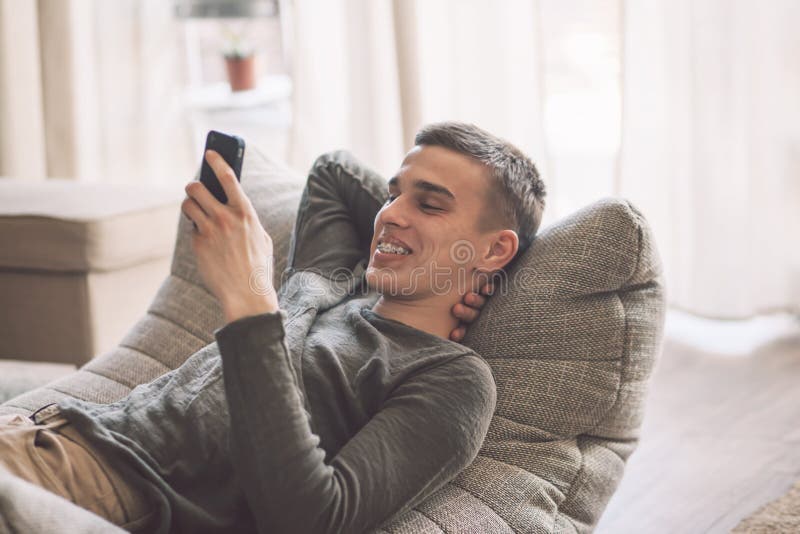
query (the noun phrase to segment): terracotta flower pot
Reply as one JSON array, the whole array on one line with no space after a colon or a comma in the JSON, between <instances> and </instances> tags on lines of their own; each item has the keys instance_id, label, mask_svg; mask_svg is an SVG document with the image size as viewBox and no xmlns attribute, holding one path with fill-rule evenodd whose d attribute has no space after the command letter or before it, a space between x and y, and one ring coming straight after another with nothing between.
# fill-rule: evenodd
<instances>
[{"instance_id":1,"label":"terracotta flower pot","mask_svg":"<svg viewBox=\"0 0 800 534\"><path fill-rule=\"evenodd\" d=\"M252 89L256 87L255 64L255 55L250 55L245 57L229 56L225 56L228 78L232 91L239 91Z\"/></svg>"}]
</instances>

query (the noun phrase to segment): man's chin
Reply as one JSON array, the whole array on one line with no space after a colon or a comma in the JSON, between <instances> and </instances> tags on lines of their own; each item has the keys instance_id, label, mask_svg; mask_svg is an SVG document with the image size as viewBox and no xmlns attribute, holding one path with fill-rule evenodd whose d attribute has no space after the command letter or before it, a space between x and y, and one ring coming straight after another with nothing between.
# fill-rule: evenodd
<instances>
[{"instance_id":1,"label":"man's chin","mask_svg":"<svg viewBox=\"0 0 800 534\"><path fill-rule=\"evenodd\" d=\"M383 296L402 297L408 297L414 294L414 288L409 287L408 280L403 278L396 270L389 268L379 268L369 264L365 272L365 280L369 288L374 290Z\"/></svg>"}]
</instances>

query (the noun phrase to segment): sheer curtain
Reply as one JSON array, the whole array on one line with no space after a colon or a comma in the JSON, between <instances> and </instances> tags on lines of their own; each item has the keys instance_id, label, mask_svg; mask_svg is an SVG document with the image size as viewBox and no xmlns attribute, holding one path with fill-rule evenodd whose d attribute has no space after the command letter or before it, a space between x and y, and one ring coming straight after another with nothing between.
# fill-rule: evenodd
<instances>
[{"instance_id":1,"label":"sheer curtain","mask_svg":"<svg viewBox=\"0 0 800 534\"><path fill-rule=\"evenodd\" d=\"M36 1L0 0L0 176L25 176L38 179L46 177L46 160L44 138L44 128L37 15Z\"/></svg>"},{"instance_id":2,"label":"sheer curtain","mask_svg":"<svg viewBox=\"0 0 800 534\"><path fill-rule=\"evenodd\" d=\"M397 164L403 147L399 81L393 27L392 5L389 1L349 0L314 1L297 0L281 4L282 16L291 18L291 73L293 85L292 126L289 141L289 163L301 171L307 171L315 157L327 150L348 148L382 172Z\"/></svg>"},{"instance_id":3,"label":"sheer curtain","mask_svg":"<svg viewBox=\"0 0 800 534\"><path fill-rule=\"evenodd\" d=\"M653 226L665 264L670 304L678 308L708 317L739 318L777 310L800 311L800 49L797 26L800 21L800 3L793 0L758 2L751 0L640 0L624 2L623 117L619 192L640 206Z\"/></svg>"},{"instance_id":4,"label":"sheer curtain","mask_svg":"<svg viewBox=\"0 0 800 534\"><path fill-rule=\"evenodd\" d=\"M417 128L428 121L447 119L472 121L518 144L537 161L550 190L544 225L604 195L626 196L641 208L653 228L664 260L669 303L674 307L709 317L736 319L777 310L800 311L800 72L799 3L793 0L717 0L489 1L342 0L289 2L293 33L294 123L291 135L290 164L304 171L323 150L348 147L385 175L395 171Z\"/></svg>"},{"instance_id":5,"label":"sheer curtain","mask_svg":"<svg viewBox=\"0 0 800 534\"><path fill-rule=\"evenodd\" d=\"M0 109L3 119L0 123L0 174L40 179L56 177L95 181L118 182L182 183L191 178L198 156L191 153L191 134L184 109L182 93L187 78L179 24L172 15L172 3L161 0L0 0Z\"/></svg>"},{"instance_id":6,"label":"sheer curtain","mask_svg":"<svg viewBox=\"0 0 800 534\"><path fill-rule=\"evenodd\" d=\"M495 2L487 0L470 1L442 0L431 2L415 0L296 0L290 4L293 31L292 58L294 92L293 125L290 140L290 165L305 171L322 151L346 147L386 176L396 171L406 151L412 147L414 132L425 123L447 119L471 121L519 145L538 161L544 157L541 106L538 12L534 1Z\"/></svg>"}]
</instances>

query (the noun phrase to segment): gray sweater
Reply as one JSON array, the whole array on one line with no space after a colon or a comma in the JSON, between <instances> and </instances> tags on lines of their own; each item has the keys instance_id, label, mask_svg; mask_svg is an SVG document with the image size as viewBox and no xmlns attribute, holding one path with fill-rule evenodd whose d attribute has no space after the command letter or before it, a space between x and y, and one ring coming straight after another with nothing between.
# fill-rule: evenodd
<instances>
[{"instance_id":1,"label":"gray sweater","mask_svg":"<svg viewBox=\"0 0 800 534\"><path fill-rule=\"evenodd\" d=\"M284 337L293 325L282 311L241 318L215 331L216 341L190 357L181 367L133 390L125 399L106 405L70 400L59 403L66 417L97 446L118 458L129 480L149 494L160 511L157 532L359 533L376 527L396 513L415 505L453 478L474 459L485 436L496 402L495 384L488 364L474 352L459 344L382 317L371 311L376 295L349 298L317 315L302 344L301 373L297 374Z\"/></svg>"}]
</instances>

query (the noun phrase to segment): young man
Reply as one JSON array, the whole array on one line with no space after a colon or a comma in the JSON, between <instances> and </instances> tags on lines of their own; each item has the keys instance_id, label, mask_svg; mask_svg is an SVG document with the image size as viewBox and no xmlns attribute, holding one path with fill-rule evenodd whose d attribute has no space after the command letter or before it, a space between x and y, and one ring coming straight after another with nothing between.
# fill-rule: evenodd
<instances>
[{"instance_id":1,"label":"young man","mask_svg":"<svg viewBox=\"0 0 800 534\"><path fill-rule=\"evenodd\" d=\"M254 289L253 275L272 281L272 241L229 167L215 152L206 156L228 195L228 205L219 204L199 182L189 183L182 211L194 222L193 248L204 284L222 303L226 324L215 332L217 342L192 355L181 367L135 389L124 399L107 406L69 399L33 415L37 440L50 446L43 470L17 468L17 473L46 487L61 463L80 458L85 471L60 467L68 482L55 490L129 530L197 532L362 532L421 502L473 461L485 436L497 399L490 367L473 351L453 340L463 338L464 324L473 319L485 299L477 293L490 274L501 271L533 237L541 219L544 189L532 162L511 145L470 124L441 123L422 128L387 192L383 181L342 151L323 155L315 162L303 194L290 249L290 263L279 293L267 282ZM15 454L8 425L0 428L0 457L13 471Z\"/></svg>"}]
</instances>

